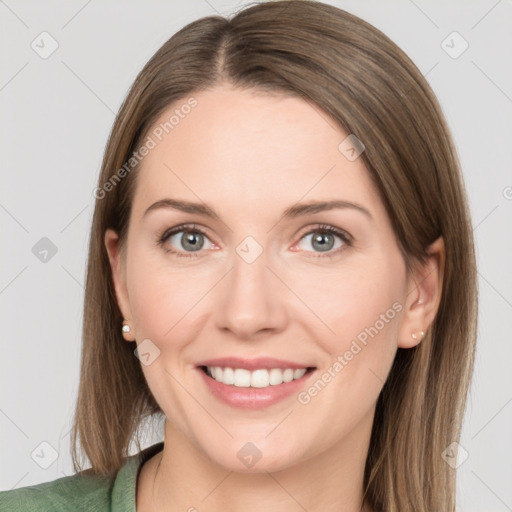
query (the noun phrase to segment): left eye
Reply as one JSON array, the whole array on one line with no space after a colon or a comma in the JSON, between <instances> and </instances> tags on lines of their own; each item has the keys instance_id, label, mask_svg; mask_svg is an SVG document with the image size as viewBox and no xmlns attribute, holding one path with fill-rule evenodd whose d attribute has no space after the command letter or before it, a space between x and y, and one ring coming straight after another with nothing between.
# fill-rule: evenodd
<instances>
[{"instance_id":1,"label":"left eye","mask_svg":"<svg viewBox=\"0 0 512 512\"><path fill-rule=\"evenodd\" d=\"M318 252L328 252L339 248L347 242L342 235L325 229L317 229L305 235L299 243L299 246L302 250Z\"/></svg>"}]
</instances>

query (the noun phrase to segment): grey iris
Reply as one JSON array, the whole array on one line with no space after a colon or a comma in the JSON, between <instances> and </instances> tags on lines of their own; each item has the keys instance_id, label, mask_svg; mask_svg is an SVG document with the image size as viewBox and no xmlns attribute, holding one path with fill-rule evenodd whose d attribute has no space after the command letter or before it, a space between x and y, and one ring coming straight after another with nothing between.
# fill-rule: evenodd
<instances>
[{"instance_id":1,"label":"grey iris","mask_svg":"<svg viewBox=\"0 0 512 512\"><path fill-rule=\"evenodd\" d=\"M326 233L315 233L312 238L312 245L316 250L324 252L332 249L334 245L334 238L332 234Z\"/></svg>"},{"instance_id":2,"label":"grey iris","mask_svg":"<svg viewBox=\"0 0 512 512\"><path fill-rule=\"evenodd\" d=\"M184 249L188 251L198 251L203 247L204 243L204 237L201 233L193 232L185 232L181 238L181 243Z\"/></svg>"}]
</instances>

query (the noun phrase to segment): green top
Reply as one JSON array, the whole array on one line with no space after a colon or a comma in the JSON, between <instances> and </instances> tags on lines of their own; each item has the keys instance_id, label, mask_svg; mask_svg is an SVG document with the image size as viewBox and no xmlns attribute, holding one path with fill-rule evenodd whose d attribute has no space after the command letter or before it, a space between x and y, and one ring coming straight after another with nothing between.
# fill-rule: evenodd
<instances>
[{"instance_id":1,"label":"green top","mask_svg":"<svg viewBox=\"0 0 512 512\"><path fill-rule=\"evenodd\" d=\"M0 492L0 512L7 512L86 512L136 512L136 488L138 473L144 462L163 449L164 442L159 442L128 458L111 483L110 479L85 474L81 472L74 475L61 478L53 481L4 492Z\"/></svg>"}]
</instances>

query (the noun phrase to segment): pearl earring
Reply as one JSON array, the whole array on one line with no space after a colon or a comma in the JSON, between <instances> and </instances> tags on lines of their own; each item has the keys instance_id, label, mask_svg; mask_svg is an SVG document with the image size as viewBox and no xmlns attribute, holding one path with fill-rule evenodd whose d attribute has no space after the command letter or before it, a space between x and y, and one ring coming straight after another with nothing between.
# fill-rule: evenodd
<instances>
[{"instance_id":1,"label":"pearl earring","mask_svg":"<svg viewBox=\"0 0 512 512\"><path fill-rule=\"evenodd\" d=\"M130 333L131 329L129 325L127 324L123 324L122 327L122 334L126 334Z\"/></svg>"},{"instance_id":2,"label":"pearl earring","mask_svg":"<svg viewBox=\"0 0 512 512\"><path fill-rule=\"evenodd\" d=\"M425 335L424 331L420 330L415 330L411 335L412 339L415 340L421 340L424 336Z\"/></svg>"}]
</instances>

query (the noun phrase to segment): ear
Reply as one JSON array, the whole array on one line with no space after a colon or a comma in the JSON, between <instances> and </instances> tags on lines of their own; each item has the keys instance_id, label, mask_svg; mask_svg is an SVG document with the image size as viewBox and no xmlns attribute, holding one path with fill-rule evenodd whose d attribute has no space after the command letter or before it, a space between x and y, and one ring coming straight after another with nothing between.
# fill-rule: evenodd
<instances>
[{"instance_id":1,"label":"ear","mask_svg":"<svg viewBox=\"0 0 512 512\"><path fill-rule=\"evenodd\" d=\"M427 259L424 264L416 263L411 270L408 280L408 293L398 339L398 348L411 348L419 344L423 336L434 320L438 310L441 299L443 283L443 276L445 260L444 240L440 237L430 245L427 251Z\"/></svg>"},{"instance_id":2,"label":"ear","mask_svg":"<svg viewBox=\"0 0 512 512\"><path fill-rule=\"evenodd\" d=\"M112 277L117 301L120 310L126 323L130 326L130 332L123 333L123 337L128 341L135 341L135 335L126 283L126 269L124 253L121 249L118 234L112 229L105 230L104 242L108 255L112 273Z\"/></svg>"}]
</instances>

